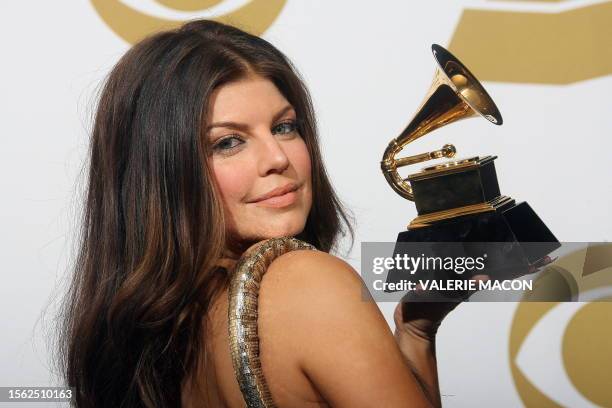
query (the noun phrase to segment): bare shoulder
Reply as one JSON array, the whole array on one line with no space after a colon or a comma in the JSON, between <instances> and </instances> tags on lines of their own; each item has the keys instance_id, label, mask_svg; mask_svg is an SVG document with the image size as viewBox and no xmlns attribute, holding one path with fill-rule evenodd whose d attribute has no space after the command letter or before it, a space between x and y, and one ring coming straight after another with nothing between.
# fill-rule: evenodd
<instances>
[{"instance_id":1,"label":"bare shoulder","mask_svg":"<svg viewBox=\"0 0 612 408\"><path fill-rule=\"evenodd\" d=\"M278 319L285 317L293 321L298 316L302 317L297 322L280 321L285 325L289 324L302 325L312 323L312 319L317 319L318 325L322 325L321 316L330 314L330 309L347 312L351 309L355 312L362 309L369 309L374 313L380 311L375 303L369 300L368 293L358 272L349 264L336 256L320 251L299 250L286 253L272 262L263 278L261 289L262 302L268 302L273 303L278 311Z\"/></svg>"},{"instance_id":2,"label":"bare shoulder","mask_svg":"<svg viewBox=\"0 0 612 408\"><path fill-rule=\"evenodd\" d=\"M352 266L343 260L326 252L306 250L298 250L284 254L273 261L264 277L265 284L271 291L275 290L286 291L290 288L299 288L302 293L314 291L318 293L323 289L343 289L349 291L362 288L362 279Z\"/></svg>"},{"instance_id":3,"label":"bare shoulder","mask_svg":"<svg viewBox=\"0 0 612 408\"><path fill-rule=\"evenodd\" d=\"M358 272L349 264L336 256L320 251L299 250L286 253L272 262L263 278L260 293L260 305L269 305L276 319L274 325L290 330L297 335L302 332L320 332L332 328L336 329L327 334L334 336L342 334L337 331L340 320L350 325L363 318L364 313L371 316L376 323L376 328L388 335L391 332L378 307L369 295Z\"/></svg>"},{"instance_id":4,"label":"bare shoulder","mask_svg":"<svg viewBox=\"0 0 612 408\"><path fill-rule=\"evenodd\" d=\"M405 406L406 402L418 400L418 390L390 329L376 303L368 296L360 276L347 262L324 252L303 250L286 253L273 261L263 278L260 290L260 333L274 344L274 351L288 359L301 371L319 394L332 406Z\"/></svg>"}]
</instances>

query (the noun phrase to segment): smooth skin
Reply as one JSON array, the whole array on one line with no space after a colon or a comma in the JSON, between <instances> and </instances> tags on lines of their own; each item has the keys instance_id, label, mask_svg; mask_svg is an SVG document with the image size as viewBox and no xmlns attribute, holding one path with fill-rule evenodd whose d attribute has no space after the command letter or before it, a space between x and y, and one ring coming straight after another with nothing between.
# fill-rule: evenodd
<instances>
[{"instance_id":1,"label":"smooth skin","mask_svg":"<svg viewBox=\"0 0 612 408\"><path fill-rule=\"evenodd\" d=\"M440 405L435 354L435 328L452 306L432 317L422 312L412 321L404 322L400 306L396 310L396 330L393 334L375 302L363 297L364 286L359 274L343 260L321 251L294 251L281 256L272 263L262 281L259 300L259 327L261 364L269 388L278 407L423 407ZM312 202L309 153L295 126L295 111L270 80L252 74L238 81L222 85L213 96L209 122L217 125L207 130L206 135L213 148L211 163L224 203L229 232L235 239L251 243L267 238L299 234L304 227ZM183 388L184 406L245 407L232 367L228 338L226 289L215 301L208 316L206 368L195 375L196 385ZM280 203L253 202L253 199L289 182L298 186L295 196ZM220 262L230 267L239 256L228 248L227 257Z\"/></svg>"}]
</instances>

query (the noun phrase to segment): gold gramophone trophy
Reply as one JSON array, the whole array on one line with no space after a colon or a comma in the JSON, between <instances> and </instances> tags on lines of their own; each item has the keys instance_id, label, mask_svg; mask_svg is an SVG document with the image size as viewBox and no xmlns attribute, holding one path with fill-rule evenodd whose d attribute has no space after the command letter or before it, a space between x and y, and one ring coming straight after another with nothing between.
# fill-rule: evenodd
<instances>
[{"instance_id":1,"label":"gold gramophone trophy","mask_svg":"<svg viewBox=\"0 0 612 408\"><path fill-rule=\"evenodd\" d=\"M513 263L519 257L524 266L533 265L560 246L556 238L526 202L516 203L514 199L500 194L494 163L497 156L482 156L450 161L427 167L404 178L398 172L398 168L434 159L455 157L456 149L452 144L446 144L440 150L401 158L395 158L406 145L436 129L458 120L480 115L495 125L501 125L503 121L500 113L494 102L474 75L455 57L441 46L434 44L432 50L438 66L432 85L424 101L414 117L400 135L388 144L381 162L381 169L387 181L397 194L415 203L418 216L408 224L407 230L399 233L397 242L461 242L484 243L501 242L510 244ZM489 259L494 264L503 265L505 261L503 252L497 251L497 259ZM482 252L482 248L471 245L471 252ZM387 281L400 279L390 273Z\"/></svg>"}]
</instances>

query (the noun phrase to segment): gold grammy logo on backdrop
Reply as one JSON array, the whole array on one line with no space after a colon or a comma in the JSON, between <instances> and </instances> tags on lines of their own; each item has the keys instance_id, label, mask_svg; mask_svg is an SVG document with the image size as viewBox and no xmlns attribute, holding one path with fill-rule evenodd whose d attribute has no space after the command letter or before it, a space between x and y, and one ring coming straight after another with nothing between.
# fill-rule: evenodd
<instances>
[{"instance_id":1,"label":"gold grammy logo on backdrop","mask_svg":"<svg viewBox=\"0 0 612 408\"><path fill-rule=\"evenodd\" d=\"M120 0L91 0L92 4L100 16L109 27L113 31L120 37L131 44L156 31L175 28L183 24L186 20L175 20L153 16L132 8ZM209 19L237 26L256 35L260 35L270 27L284 7L286 0L252 0L241 7L222 15L210 17ZM179 12L194 12L205 11L212 7L219 5L224 0L154 0L161 5Z\"/></svg>"},{"instance_id":2,"label":"gold grammy logo on backdrop","mask_svg":"<svg viewBox=\"0 0 612 408\"><path fill-rule=\"evenodd\" d=\"M612 0L585 5L568 0L501 0L489 2L505 9L468 9L464 10L449 47L452 52L470 62L470 68L483 81L548 84L567 84L612 74L612 53L608 52L612 46ZM553 12L516 11L512 8L539 5Z\"/></svg>"},{"instance_id":3,"label":"gold grammy logo on backdrop","mask_svg":"<svg viewBox=\"0 0 612 408\"><path fill-rule=\"evenodd\" d=\"M610 385L610 367L612 363L612 326L609 322L612 311L612 244L590 244L588 248L571 252L544 270L534 283L534 291L529 296L539 300L556 299L575 299L579 293L579 300L597 300L586 304L577 302L524 302L519 304L512 323L509 345L510 368L518 393L526 407L599 406L612 407L612 389Z\"/></svg>"}]
</instances>

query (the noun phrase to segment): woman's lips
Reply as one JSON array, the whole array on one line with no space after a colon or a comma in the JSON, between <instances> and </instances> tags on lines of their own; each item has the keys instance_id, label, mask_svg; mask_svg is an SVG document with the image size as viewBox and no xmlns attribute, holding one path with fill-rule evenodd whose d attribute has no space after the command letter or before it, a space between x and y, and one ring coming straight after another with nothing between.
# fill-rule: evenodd
<instances>
[{"instance_id":1,"label":"woman's lips","mask_svg":"<svg viewBox=\"0 0 612 408\"><path fill-rule=\"evenodd\" d=\"M289 206L296 202L299 197L297 192L301 186L294 182L291 182L283 186L273 189L257 198L247 202L260 206L277 208Z\"/></svg>"},{"instance_id":2,"label":"woman's lips","mask_svg":"<svg viewBox=\"0 0 612 408\"><path fill-rule=\"evenodd\" d=\"M270 198L254 202L253 204L260 206L276 208L280 208L292 205L297 201L298 195L296 190L284 194L271 197Z\"/></svg>"},{"instance_id":3,"label":"woman's lips","mask_svg":"<svg viewBox=\"0 0 612 408\"><path fill-rule=\"evenodd\" d=\"M262 195L247 202L259 202L266 199L282 195L291 191L297 190L299 186L295 183L291 182L283 186L278 187L273 189Z\"/></svg>"}]
</instances>

